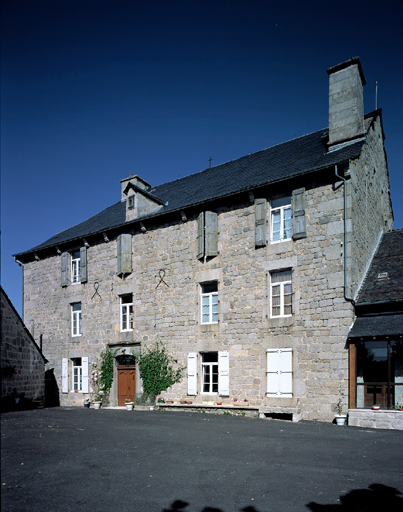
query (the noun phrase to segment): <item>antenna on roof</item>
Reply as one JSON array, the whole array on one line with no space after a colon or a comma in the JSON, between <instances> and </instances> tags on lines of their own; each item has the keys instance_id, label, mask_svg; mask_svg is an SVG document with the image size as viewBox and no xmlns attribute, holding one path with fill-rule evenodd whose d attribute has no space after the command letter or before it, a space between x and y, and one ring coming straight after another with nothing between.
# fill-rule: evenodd
<instances>
[{"instance_id":1,"label":"antenna on roof","mask_svg":"<svg viewBox=\"0 0 403 512\"><path fill-rule=\"evenodd\" d=\"M376 80L376 84L375 99L375 110L377 110L377 105L378 89L378 83Z\"/></svg>"},{"instance_id":2,"label":"antenna on roof","mask_svg":"<svg viewBox=\"0 0 403 512\"><path fill-rule=\"evenodd\" d=\"M212 159L210 155L209 162L209 168L211 168L211 163Z\"/></svg>"}]
</instances>

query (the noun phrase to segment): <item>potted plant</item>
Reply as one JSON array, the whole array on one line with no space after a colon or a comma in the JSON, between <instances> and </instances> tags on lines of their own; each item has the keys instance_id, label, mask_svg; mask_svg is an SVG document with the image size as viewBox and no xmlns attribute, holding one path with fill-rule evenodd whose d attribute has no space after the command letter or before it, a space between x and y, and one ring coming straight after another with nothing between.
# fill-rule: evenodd
<instances>
[{"instance_id":1,"label":"potted plant","mask_svg":"<svg viewBox=\"0 0 403 512\"><path fill-rule=\"evenodd\" d=\"M90 400L91 399L88 398L84 399L84 406L85 408L89 408L90 406Z\"/></svg>"},{"instance_id":2,"label":"potted plant","mask_svg":"<svg viewBox=\"0 0 403 512\"><path fill-rule=\"evenodd\" d=\"M397 403L394 407L395 410L399 411L403 411L403 404Z\"/></svg>"},{"instance_id":3,"label":"potted plant","mask_svg":"<svg viewBox=\"0 0 403 512\"><path fill-rule=\"evenodd\" d=\"M126 399L125 401L125 405L127 410L133 410L133 406L134 404L130 399Z\"/></svg>"},{"instance_id":4,"label":"potted plant","mask_svg":"<svg viewBox=\"0 0 403 512\"><path fill-rule=\"evenodd\" d=\"M375 404L372 406L372 410L379 410L380 408L380 404Z\"/></svg>"},{"instance_id":5,"label":"potted plant","mask_svg":"<svg viewBox=\"0 0 403 512\"><path fill-rule=\"evenodd\" d=\"M346 420L347 415L343 414L343 401L345 395L341 387L340 390L339 398L336 404L336 410L337 412L335 416L336 424L339 425L344 425Z\"/></svg>"}]
</instances>

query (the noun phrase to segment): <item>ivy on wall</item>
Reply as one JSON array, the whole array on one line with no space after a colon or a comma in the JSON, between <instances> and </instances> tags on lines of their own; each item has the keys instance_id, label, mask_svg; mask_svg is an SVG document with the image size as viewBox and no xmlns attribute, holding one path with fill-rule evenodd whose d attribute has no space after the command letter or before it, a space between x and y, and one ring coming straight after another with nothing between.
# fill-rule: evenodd
<instances>
[{"instance_id":1,"label":"ivy on wall","mask_svg":"<svg viewBox=\"0 0 403 512\"><path fill-rule=\"evenodd\" d=\"M172 386L176 383L180 382L182 378L182 373L186 367L177 366L177 361L171 356L168 353L162 342L157 341L156 345L151 348L147 348L145 352L139 358L139 367L142 380L144 393L148 395L158 395Z\"/></svg>"}]
</instances>

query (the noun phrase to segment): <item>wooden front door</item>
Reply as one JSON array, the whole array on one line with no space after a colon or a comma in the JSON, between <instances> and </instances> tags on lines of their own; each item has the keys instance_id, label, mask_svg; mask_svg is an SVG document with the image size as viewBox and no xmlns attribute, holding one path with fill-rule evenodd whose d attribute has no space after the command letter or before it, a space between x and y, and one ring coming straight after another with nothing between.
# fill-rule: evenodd
<instances>
[{"instance_id":1,"label":"wooden front door","mask_svg":"<svg viewBox=\"0 0 403 512\"><path fill-rule=\"evenodd\" d=\"M133 402L135 401L136 387L136 370L135 366L118 366L117 370L118 376L118 406L125 406L125 400L128 399Z\"/></svg>"}]
</instances>

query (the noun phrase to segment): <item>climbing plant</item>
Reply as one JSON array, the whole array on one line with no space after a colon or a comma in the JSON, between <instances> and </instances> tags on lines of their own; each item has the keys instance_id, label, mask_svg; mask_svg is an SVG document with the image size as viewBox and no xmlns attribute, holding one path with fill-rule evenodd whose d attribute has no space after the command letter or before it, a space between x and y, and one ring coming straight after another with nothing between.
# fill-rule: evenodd
<instances>
[{"instance_id":1,"label":"climbing plant","mask_svg":"<svg viewBox=\"0 0 403 512\"><path fill-rule=\"evenodd\" d=\"M113 355L108 345L101 354L101 360L100 367L102 372L101 381L104 386L104 390L107 395L111 388L113 380L114 360Z\"/></svg>"},{"instance_id":2,"label":"climbing plant","mask_svg":"<svg viewBox=\"0 0 403 512\"><path fill-rule=\"evenodd\" d=\"M151 348L147 348L145 352L139 357L139 367L143 383L143 389L145 394L151 394L155 396L166 390L182 379L182 373L185 367L178 366L177 361L169 354L162 342L157 341L156 345Z\"/></svg>"}]
</instances>

